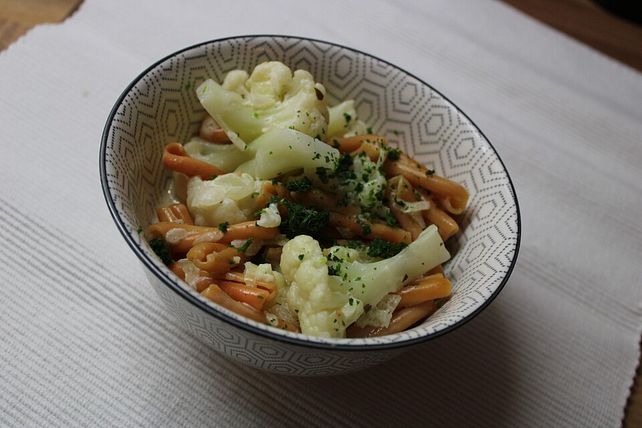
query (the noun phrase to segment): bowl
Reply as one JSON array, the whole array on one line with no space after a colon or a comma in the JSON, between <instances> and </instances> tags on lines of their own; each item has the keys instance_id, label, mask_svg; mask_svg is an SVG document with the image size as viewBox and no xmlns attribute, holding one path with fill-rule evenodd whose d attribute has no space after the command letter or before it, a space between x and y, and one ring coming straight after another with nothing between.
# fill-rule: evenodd
<instances>
[{"instance_id":1,"label":"bowl","mask_svg":"<svg viewBox=\"0 0 642 428\"><path fill-rule=\"evenodd\" d=\"M496 297L506 283L516 262L520 238L520 216L514 189L505 166L489 141L467 116L442 94L425 82L391 63L360 51L329 42L293 36L253 35L213 40L182 49L156 62L136 77L117 100L106 122L100 150L100 175L105 199L118 229L143 266L149 281L165 306L159 305L158 310L172 312L181 326L215 350L241 363L275 372L296 375L332 375L372 366L389 359L410 347L444 335L475 317ZM469 206L461 219L461 232L448 242L453 257L445 266L445 273L453 280L453 297L422 324L401 333L381 337L358 339L323 339L285 331L248 320L210 302L182 283L152 252L138 230L149 226L169 175L161 165L162 147L170 141L185 141L197 131L204 114L193 89L208 77L221 82L226 72L235 69L252 70L258 63L277 59L294 69L306 69L325 86L332 102L355 98L358 116L382 135L439 174L461 182L470 192Z\"/></svg>"}]
</instances>

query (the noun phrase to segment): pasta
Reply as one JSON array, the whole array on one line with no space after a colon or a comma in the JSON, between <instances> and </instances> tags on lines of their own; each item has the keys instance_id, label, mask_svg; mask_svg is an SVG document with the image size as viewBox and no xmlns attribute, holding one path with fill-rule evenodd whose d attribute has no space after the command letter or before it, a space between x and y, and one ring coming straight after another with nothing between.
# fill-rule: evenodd
<instances>
[{"instance_id":1,"label":"pasta","mask_svg":"<svg viewBox=\"0 0 642 428\"><path fill-rule=\"evenodd\" d=\"M450 256L443 242L459 232L456 216L465 210L469 194L462 185L435 173L391 145L383 135L376 134L358 118L352 99L331 107L325 98L325 88L304 70L293 71L277 61L258 65L251 74L237 70L230 72L221 84L208 79L196 91L206 113L197 135L184 144L172 142L164 147L162 162L173 178L168 191L172 203L157 207L155 221L147 228L146 235L150 246L180 279L207 299L253 321L294 332L323 337L369 337L397 333L410 328L436 311L453 293L452 283L443 273L442 265Z\"/></svg>"}]
</instances>

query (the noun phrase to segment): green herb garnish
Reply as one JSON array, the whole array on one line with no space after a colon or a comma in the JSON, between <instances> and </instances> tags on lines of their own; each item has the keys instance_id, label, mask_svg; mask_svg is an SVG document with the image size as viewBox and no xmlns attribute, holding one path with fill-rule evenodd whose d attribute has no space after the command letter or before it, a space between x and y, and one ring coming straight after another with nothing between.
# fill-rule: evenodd
<instances>
[{"instance_id":1,"label":"green herb garnish","mask_svg":"<svg viewBox=\"0 0 642 428\"><path fill-rule=\"evenodd\" d=\"M395 148L393 148L389 150L388 155L388 159L395 161L400 159L401 151L402 150Z\"/></svg>"},{"instance_id":2,"label":"green herb garnish","mask_svg":"<svg viewBox=\"0 0 642 428\"><path fill-rule=\"evenodd\" d=\"M174 260L171 256L169 249L164 239L160 238L154 238L149 241L149 244L153 252L161 259L163 263L167 265L171 264Z\"/></svg>"},{"instance_id":3,"label":"green herb garnish","mask_svg":"<svg viewBox=\"0 0 642 428\"><path fill-rule=\"evenodd\" d=\"M387 258L395 256L408 245L404 243L395 243L383 240L379 238L375 238L370 244L367 252L368 256L374 257Z\"/></svg>"},{"instance_id":4,"label":"green herb garnish","mask_svg":"<svg viewBox=\"0 0 642 428\"><path fill-rule=\"evenodd\" d=\"M362 229L362 233L366 236L370 235L372 230L371 231L371 227L370 223L367 222L360 218L357 218L357 223L361 228Z\"/></svg>"},{"instance_id":5,"label":"green herb garnish","mask_svg":"<svg viewBox=\"0 0 642 428\"><path fill-rule=\"evenodd\" d=\"M301 178L303 179L297 180L291 180L287 182L286 186L287 190L292 191L297 191L302 192L309 191L312 186L312 182L306 177Z\"/></svg>"},{"instance_id":6,"label":"green herb garnish","mask_svg":"<svg viewBox=\"0 0 642 428\"><path fill-rule=\"evenodd\" d=\"M249 247L252 243L253 242L253 238L250 238L246 240L237 250L244 253Z\"/></svg>"},{"instance_id":7,"label":"green herb garnish","mask_svg":"<svg viewBox=\"0 0 642 428\"><path fill-rule=\"evenodd\" d=\"M285 233L288 238L292 238L298 235L314 235L326 226L329 221L329 212L323 210L319 211L288 200L282 200L287 210L287 218L281 224L281 230Z\"/></svg>"}]
</instances>

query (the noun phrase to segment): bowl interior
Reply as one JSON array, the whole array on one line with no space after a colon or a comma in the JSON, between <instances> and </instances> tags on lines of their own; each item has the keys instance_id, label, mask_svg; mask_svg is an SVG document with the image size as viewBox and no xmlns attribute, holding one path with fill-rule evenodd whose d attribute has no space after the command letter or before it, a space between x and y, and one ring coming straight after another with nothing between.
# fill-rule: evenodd
<instances>
[{"instance_id":1,"label":"bowl interior","mask_svg":"<svg viewBox=\"0 0 642 428\"><path fill-rule=\"evenodd\" d=\"M359 117L380 134L437 173L462 183L470 191L470 205L461 218L462 230L449 244L453 257L444 267L454 286L454 295L441 309L422 324L408 331L379 338L339 340L342 347L369 345L397 345L410 343L443 333L478 313L502 288L515 262L519 241L519 212L510 178L496 152L475 125L447 99L430 86L394 65L355 50L321 41L282 36L248 36L208 42L183 50L160 61L141 74L125 91L116 104L106 126L101 151L101 167L104 192L115 219L125 238L147 267L161 276L170 288L183 287L150 250L137 231L149 225L168 176L161 164L162 146L171 141L185 142L197 131L204 114L193 89L207 77L221 81L227 72L234 69L251 70L262 61L279 60L294 69L307 69L326 87L332 103L355 98ZM213 315L236 321L256 332L263 331L297 340L334 345L339 341L313 338L286 332L245 320L226 310L210 305L208 309ZM183 293L188 299L204 300L200 295L184 287Z\"/></svg>"}]
</instances>

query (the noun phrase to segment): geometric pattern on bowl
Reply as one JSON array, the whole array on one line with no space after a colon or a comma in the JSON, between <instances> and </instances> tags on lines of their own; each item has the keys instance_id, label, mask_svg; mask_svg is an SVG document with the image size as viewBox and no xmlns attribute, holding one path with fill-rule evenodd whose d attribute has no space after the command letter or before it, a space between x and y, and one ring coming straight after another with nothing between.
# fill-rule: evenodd
<instances>
[{"instance_id":1,"label":"geometric pattern on bowl","mask_svg":"<svg viewBox=\"0 0 642 428\"><path fill-rule=\"evenodd\" d=\"M120 96L106 124L101 149L101 177L106 200L119 229L144 266L152 284L162 299L186 329L219 351L241 362L278 372L309 375L338 373L378 363L395 354L395 349L441 335L473 317L494 298L506 282L516 261L520 236L519 208L510 178L499 156L480 130L451 102L436 90L411 74L383 60L343 46L317 40L286 36L241 36L207 42L182 50L161 60L142 73ZM258 64L269 60L279 60L294 69L306 69L326 87L331 103L354 98L359 117L377 132L438 174L461 182L470 192L469 206L461 219L462 230L449 244L453 257L445 266L446 273L453 282L454 293L449 301L422 324L408 331L382 337L363 339L320 339L287 332L249 321L211 303L182 284L156 257L138 233L140 227L148 227L168 176L161 164L162 146L171 141L185 142L197 131L204 114L193 89L208 77L220 82L228 71L241 68L250 71Z\"/></svg>"}]
</instances>

